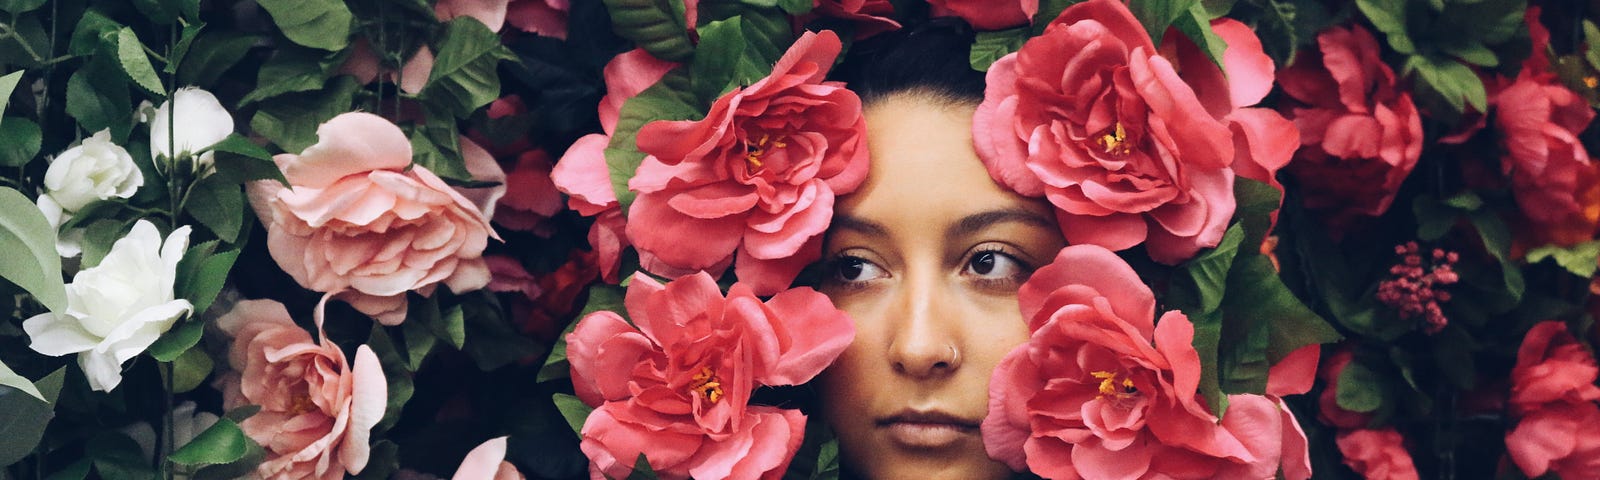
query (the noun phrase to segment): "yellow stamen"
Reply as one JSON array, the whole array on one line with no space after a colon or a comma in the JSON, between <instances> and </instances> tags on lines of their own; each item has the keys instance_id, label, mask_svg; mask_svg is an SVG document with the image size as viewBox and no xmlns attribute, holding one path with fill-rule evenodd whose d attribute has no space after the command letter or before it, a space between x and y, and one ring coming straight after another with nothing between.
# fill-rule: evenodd
<instances>
[{"instance_id":1,"label":"yellow stamen","mask_svg":"<svg viewBox=\"0 0 1600 480\"><path fill-rule=\"evenodd\" d=\"M1123 125L1118 121L1114 126L1113 131L1102 136L1096 142L1102 146L1106 154L1121 155L1125 155L1131 151L1131 146L1127 141L1127 135Z\"/></svg>"},{"instance_id":2,"label":"yellow stamen","mask_svg":"<svg viewBox=\"0 0 1600 480\"><path fill-rule=\"evenodd\" d=\"M691 386L691 390L699 393L710 402L714 404L718 402L723 395L723 392L720 385L720 379L710 367L703 366L700 372L694 375L692 379L695 383Z\"/></svg>"},{"instance_id":3,"label":"yellow stamen","mask_svg":"<svg viewBox=\"0 0 1600 480\"><path fill-rule=\"evenodd\" d=\"M1130 397L1139 392L1130 378L1124 378L1121 382L1117 382L1117 376L1115 372L1101 371L1095 371L1090 374L1095 378L1101 380L1098 390L1101 396L1111 396L1120 399Z\"/></svg>"},{"instance_id":4,"label":"yellow stamen","mask_svg":"<svg viewBox=\"0 0 1600 480\"><path fill-rule=\"evenodd\" d=\"M769 134L762 134L755 142L746 144L746 160L752 170L758 169L763 166L762 156L766 153L769 146L773 148L786 148L788 145L779 138L774 138Z\"/></svg>"}]
</instances>

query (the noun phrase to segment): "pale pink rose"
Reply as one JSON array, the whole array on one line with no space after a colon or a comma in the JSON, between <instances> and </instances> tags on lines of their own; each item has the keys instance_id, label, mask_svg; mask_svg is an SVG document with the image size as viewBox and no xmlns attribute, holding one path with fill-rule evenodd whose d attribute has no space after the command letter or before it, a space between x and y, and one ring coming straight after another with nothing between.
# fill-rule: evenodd
<instances>
[{"instance_id":1,"label":"pale pink rose","mask_svg":"<svg viewBox=\"0 0 1600 480\"><path fill-rule=\"evenodd\" d=\"M1568 331L1565 322L1547 321L1535 325L1524 337L1517 355L1517 362L1511 373L1512 385L1509 403L1513 412L1518 415L1542 408L1545 403L1585 403L1600 400L1600 388L1595 385L1600 369L1593 354Z\"/></svg>"},{"instance_id":2,"label":"pale pink rose","mask_svg":"<svg viewBox=\"0 0 1600 480\"><path fill-rule=\"evenodd\" d=\"M1409 453L1403 445L1404 439L1398 431L1391 427L1380 429L1360 429L1340 431L1336 437L1336 444L1344 458L1344 463L1364 478L1371 480L1417 480L1419 476Z\"/></svg>"},{"instance_id":3,"label":"pale pink rose","mask_svg":"<svg viewBox=\"0 0 1600 480\"><path fill-rule=\"evenodd\" d=\"M508 462L504 461L507 448L507 437L499 437L487 441L470 451L463 460L452 480L521 480L525 478Z\"/></svg>"},{"instance_id":4,"label":"pale pink rose","mask_svg":"<svg viewBox=\"0 0 1600 480\"><path fill-rule=\"evenodd\" d=\"M427 46L423 46L408 59L398 72L383 65L382 61L365 38L358 38L352 43L351 52L339 69L338 73L353 76L359 83L368 84L380 79L392 83L397 83L404 92L413 95L420 93L428 82L435 59L432 51Z\"/></svg>"},{"instance_id":5,"label":"pale pink rose","mask_svg":"<svg viewBox=\"0 0 1600 480\"><path fill-rule=\"evenodd\" d=\"M802 34L773 68L769 76L717 98L703 121L656 121L645 125L638 134L638 148L647 155L628 184L638 195L628 213L627 233L636 248L677 269L719 271L732 260L736 275L759 294L768 295L787 288L803 267L821 258L822 235L831 221L835 196L854 191L867 176L865 125L859 98L840 83L823 80L843 46L832 31Z\"/></svg>"},{"instance_id":6,"label":"pale pink rose","mask_svg":"<svg viewBox=\"0 0 1600 480\"><path fill-rule=\"evenodd\" d=\"M1398 87L1396 75L1380 57L1377 40L1360 25L1330 27L1317 35L1318 48L1302 51L1294 65L1279 74L1280 85L1292 101L1283 102L1283 110L1301 130L1302 149L1288 171L1300 180L1307 207L1333 211L1336 219L1357 215L1378 216L1388 210L1399 188L1421 157L1423 135L1420 116L1410 94Z\"/></svg>"},{"instance_id":7,"label":"pale pink rose","mask_svg":"<svg viewBox=\"0 0 1600 480\"><path fill-rule=\"evenodd\" d=\"M219 327L234 337L228 352L231 370L217 381L227 409L259 404L260 412L240 422L241 429L266 450L266 458L255 471L260 477L273 480L342 479L345 473L359 474L368 463L370 430L383 418L387 403L387 382L375 354L366 344L357 348L354 364L349 364L339 346L324 340L314 340L308 332L295 324L282 304L266 300L245 300L216 321Z\"/></svg>"},{"instance_id":8,"label":"pale pink rose","mask_svg":"<svg viewBox=\"0 0 1600 480\"><path fill-rule=\"evenodd\" d=\"M952 16L961 18L978 30L1001 30L1028 24L1039 8L1039 0L929 0L931 16Z\"/></svg>"},{"instance_id":9,"label":"pale pink rose","mask_svg":"<svg viewBox=\"0 0 1600 480\"><path fill-rule=\"evenodd\" d=\"M586 135L573 143L552 169L551 178L557 190L569 195L568 206L580 214L596 218L588 236L591 247L597 252L603 278L609 283L618 283L622 252L632 245L625 233L625 224L605 160L604 152L614 133L620 110L625 102L656 83L678 64L657 59L642 49L635 49L614 57L603 69L607 92L600 102L598 115L604 133ZM649 263L646 254L641 253L641 263Z\"/></svg>"},{"instance_id":10,"label":"pale pink rose","mask_svg":"<svg viewBox=\"0 0 1600 480\"><path fill-rule=\"evenodd\" d=\"M508 229L532 232L541 236L548 236L551 232L545 222L561 211L563 205L561 195L552 179L553 166L547 153L539 149L531 149L518 154L515 166L506 175L506 195L499 200L500 207L493 218L494 222Z\"/></svg>"},{"instance_id":11,"label":"pale pink rose","mask_svg":"<svg viewBox=\"0 0 1600 480\"><path fill-rule=\"evenodd\" d=\"M1180 311L1167 311L1156 323L1154 296L1128 264L1106 249L1092 244L1065 247L1051 264L1037 271L1019 290L1018 299L1033 335L1000 361L990 382L989 411L981 427L988 454L1015 469L1057 479L1094 478L1270 478L1281 469L1290 478L1310 477L1307 442L1294 417L1278 401L1263 395L1230 395L1228 413L1218 421L1197 395L1201 372L1199 355L1192 345L1194 327Z\"/></svg>"},{"instance_id":12,"label":"pale pink rose","mask_svg":"<svg viewBox=\"0 0 1600 480\"><path fill-rule=\"evenodd\" d=\"M596 407L584 423L580 448L590 460L591 478L627 478L640 453L645 453L652 468L663 479L701 478L735 479L780 478L803 439L806 417L796 410L749 404L752 389L764 385L798 385L810 380L841 354L853 338L853 324L847 315L833 307L827 297L809 288L786 290L763 303L746 284L735 283L725 298L711 275L702 272L662 285L645 274L634 275L624 300L632 325L614 312L602 311L584 317L567 338L575 392L585 403Z\"/></svg>"},{"instance_id":13,"label":"pale pink rose","mask_svg":"<svg viewBox=\"0 0 1600 480\"><path fill-rule=\"evenodd\" d=\"M1001 58L988 70L986 96L974 115L974 147L995 180L1025 196L1044 197L1055 205L1064 236L1072 244L1094 244L1121 251L1143 243L1153 260L1174 265L1219 242L1235 209L1233 185L1236 172L1271 183L1271 174L1287 162L1296 138L1291 124L1275 113L1243 107L1256 103L1271 89L1273 67L1251 30L1233 20L1217 20L1212 28L1229 43L1222 60L1229 70L1225 77L1193 43L1172 32L1159 50L1124 4L1113 0L1093 0L1069 6L1041 35L1027 41L1019 51Z\"/></svg>"},{"instance_id":14,"label":"pale pink rose","mask_svg":"<svg viewBox=\"0 0 1600 480\"><path fill-rule=\"evenodd\" d=\"M426 168L413 164L410 143L398 127L377 115L346 112L318 127L319 142L299 154L280 154L274 158L293 188L271 181L256 181L247 186L251 205L267 229L269 251L277 264L303 287L336 296L388 326L405 320L407 291L428 295L441 283L460 293L481 288L491 279L481 255L490 238L497 238L486 217L487 206L476 205ZM468 165L469 170L499 171L492 161L487 165Z\"/></svg>"},{"instance_id":15,"label":"pale pink rose","mask_svg":"<svg viewBox=\"0 0 1600 480\"><path fill-rule=\"evenodd\" d=\"M1600 422L1600 406L1593 401L1583 402L1553 402L1526 414L1506 437L1506 447L1511 460L1530 478L1538 478L1548 473L1554 473L1562 479L1589 479L1600 478L1600 429L1595 428Z\"/></svg>"}]
</instances>

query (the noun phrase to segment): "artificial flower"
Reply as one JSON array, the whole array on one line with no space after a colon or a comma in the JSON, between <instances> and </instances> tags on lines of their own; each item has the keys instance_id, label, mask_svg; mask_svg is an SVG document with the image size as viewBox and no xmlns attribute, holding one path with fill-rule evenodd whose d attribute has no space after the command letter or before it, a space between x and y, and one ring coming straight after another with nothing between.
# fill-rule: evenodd
<instances>
[{"instance_id":1,"label":"artificial flower","mask_svg":"<svg viewBox=\"0 0 1600 480\"><path fill-rule=\"evenodd\" d=\"M1556 402L1545 404L1523 416L1505 438L1506 448L1510 458L1529 478L1538 478L1552 472L1562 479L1600 478L1600 431L1592 427L1600 423L1600 406L1592 401L1582 402Z\"/></svg>"},{"instance_id":2,"label":"artificial flower","mask_svg":"<svg viewBox=\"0 0 1600 480\"><path fill-rule=\"evenodd\" d=\"M1344 458L1344 463L1362 477L1371 480L1415 480L1419 478L1419 474L1415 467L1411 456L1403 444L1403 438L1399 432L1392 427L1380 429L1367 429L1363 428L1339 431L1334 442Z\"/></svg>"},{"instance_id":3,"label":"artificial flower","mask_svg":"<svg viewBox=\"0 0 1600 480\"><path fill-rule=\"evenodd\" d=\"M863 39L887 31L891 31L900 28L900 24L892 19L894 12L894 5L888 0L813 0L813 13L820 16L841 19L852 23L855 27L854 39Z\"/></svg>"},{"instance_id":4,"label":"artificial flower","mask_svg":"<svg viewBox=\"0 0 1600 480\"><path fill-rule=\"evenodd\" d=\"M1064 236L1072 244L1094 244L1120 251L1143 243L1153 260L1175 265L1220 242L1236 206L1233 196L1235 166L1265 180L1289 158L1281 140L1294 137L1286 121L1267 111L1242 107L1259 101L1271 87L1272 66L1248 27L1224 19L1212 25L1217 34L1230 36L1223 61L1229 69L1226 77L1188 40L1173 40L1158 49L1126 6L1114 0L1093 0L1069 6L1041 35L1027 41L1019 51L998 59L989 69L985 97L974 115L974 147L997 182L1026 196L1043 197L1055 205Z\"/></svg>"},{"instance_id":5,"label":"artificial flower","mask_svg":"<svg viewBox=\"0 0 1600 480\"><path fill-rule=\"evenodd\" d=\"M557 189L568 196L568 206L582 215L596 218L588 235L589 243L598 255L602 275L608 283L618 283L622 252L632 245L625 232L625 223L611 179L604 153L614 133L622 105L657 82L678 64L657 59L641 48L616 55L604 68L603 74L607 90L598 107L598 116L604 133L589 134L576 140L552 169L551 179ZM656 263L651 255L641 252L641 263L648 266ZM662 274L665 269L658 266L649 270Z\"/></svg>"},{"instance_id":6,"label":"artificial flower","mask_svg":"<svg viewBox=\"0 0 1600 480\"><path fill-rule=\"evenodd\" d=\"M952 16L961 18L978 30L1001 30L1029 24L1030 20L1039 10L1039 0L928 0L932 16Z\"/></svg>"},{"instance_id":7,"label":"artificial flower","mask_svg":"<svg viewBox=\"0 0 1600 480\"><path fill-rule=\"evenodd\" d=\"M1302 51L1294 65L1281 72L1279 84L1293 102L1285 102L1282 110L1300 128L1303 147L1287 170L1301 182L1306 207L1331 210L1335 219L1348 219L1356 215L1379 216L1389 209L1401 185L1420 159L1423 138L1421 118L1410 94L1399 87L1395 73L1380 57L1377 41L1364 27L1355 25L1330 27L1317 35L1318 48Z\"/></svg>"},{"instance_id":8,"label":"artificial flower","mask_svg":"<svg viewBox=\"0 0 1600 480\"><path fill-rule=\"evenodd\" d=\"M413 290L427 296L441 283L459 293L484 287L491 277L481 256L490 238L498 239L486 216L493 200L479 206L423 166L412 164L411 144L399 128L376 114L346 112L318 127L319 142L299 154L281 154L273 158L293 187L289 189L274 181L256 181L248 185L250 203L267 228L268 249L276 263L303 287L338 297L388 326L404 321L407 306L406 293ZM499 172L499 167L486 155L467 155L469 171Z\"/></svg>"},{"instance_id":9,"label":"artificial flower","mask_svg":"<svg viewBox=\"0 0 1600 480\"><path fill-rule=\"evenodd\" d=\"M1548 403L1582 403L1600 400L1600 388L1595 385L1600 369L1593 354L1568 331L1564 322L1546 321L1536 325L1524 336L1517 354L1517 362L1511 373L1512 385L1509 403L1514 413L1520 414L1537 409Z\"/></svg>"},{"instance_id":10,"label":"artificial flower","mask_svg":"<svg viewBox=\"0 0 1600 480\"><path fill-rule=\"evenodd\" d=\"M1104 247L1079 244L1062 249L1053 263L1039 270L1021 288L1017 296L1032 337L1001 360L990 382L989 412L981 426L988 454L1014 469L1030 471L1047 478L1269 478L1281 470L1290 478L1310 477L1306 438L1291 414L1278 401L1263 395L1230 395L1228 413L1219 420L1197 395L1201 371L1199 355L1193 346L1194 327L1181 312L1167 311L1156 323L1154 296L1129 265Z\"/></svg>"},{"instance_id":11,"label":"artificial flower","mask_svg":"<svg viewBox=\"0 0 1600 480\"><path fill-rule=\"evenodd\" d=\"M644 452L653 470L663 478L780 478L800 444L807 418L796 410L748 404L754 387L765 385L797 385L811 380L845 349L853 338L853 322L823 295L808 288L786 290L763 303L746 284L735 283L724 298L713 277L703 272L663 285L640 273L633 277L624 301L632 325L614 312L602 311L586 316L566 338L576 396L595 408L583 425L580 448L590 458L592 479L628 477L638 456Z\"/></svg>"},{"instance_id":12,"label":"artificial flower","mask_svg":"<svg viewBox=\"0 0 1600 480\"><path fill-rule=\"evenodd\" d=\"M713 103L705 119L696 121L656 121L643 126L638 135L638 148L647 155L628 184L638 195L628 212L627 233L636 248L677 269L719 271L731 261L738 277L759 294L769 295L788 287L803 267L821 258L822 235L831 221L835 196L853 191L867 176L865 125L860 99L840 83L822 80L842 48L839 38L830 31L802 34L763 80L723 95Z\"/></svg>"},{"instance_id":13,"label":"artificial flower","mask_svg":"<svg viewBox=\"0 0 1600 480\"><path fill-rule=\"evenodd\" d=\"M222 141L234 133L234 122L232 117L211 92L194 87L187 87L176 90L169 99L156 108L150 119L150 139L151 155L153 159L165 158L171 161L205 150ZM207 152L193 159L195 171L205 171L214 163L212 152Z\"/></svg>"},{"instance_id":14,"label":"artificial flower","mask_svg":"<svg viewBox=\"0 0 1600 480\"><path fill-rule=\"evenodd\" d=\"M492 31L499 32L507 22L524 31L565 40L567 34L566 19L567 13L570 9L570 0L440 0L434 7L436 17L442 22L461 16L467 16L477 19Z\"/></svg>"},{"instance_id":15,"label":"artificial flower","mask_svg":"<svg viewBox=\"0 0 1600 480\"><path fill-rule=\"evenodd\" d=\"M525 478L508 462L504 461L507 448L507 437L497 437L483 443L471 450L463 460L451 480L521 480Z\"/></svg>"},{"instance_id":16,"label":"artificial flower","mask_svg":"<svg viewBox=\"0 0 1600 480\"><path fill-rule=\"evenodd\" d=\"M59 227L71 219L76 212L94 201L131 197L144 182L143 174L125 149L111 142L109 130L103 130L84 140L80 145L67 149L51 159L43 180L43 191L37 200L37 206L54 227ZM63 257L74 257L81 253L81 229L61 234L56 245L57 253Z\"/></svg>"},{"instance_id":17,"label":"artificial flower","mask_svg":"<svg viewBox=\"0 0 1600 480\"><path fill-rule=\"evenodd\" d=\"M344 478L344 473L359 474L369 462L371 429L383 418L388 399L386 378L375 354L366 344L358 347L352 364L338 346L324 339L316 340L304 329L295 324L282 304L268 300L245 300L217 320L217 326L234 338L227 354L232 370L217 381L226 409L258 404L262 410L238 424L244 433L266 450L266 457L254 472L261 478L271 480L309 479L332 480ZM320 304L318 325L320 338Z\"/></svg>"},{"instance_id":18,"label":"artificial flower","mask_svg":"<svg viewBox=\"0 0 1600 480\"><path fill-rule=\"evenodd\" d=\"M506 174L506 195L499 200L499 207L493 218L494 223L513 230L533 232L541 236L549 236L552 232L545 222L561 211L563 205L561 196L552 178L553 167L548 154L540 149L529 149L516 156L516 163Z\"/></svg>"},{"instance_id":19,"label":"artificial flower","mask_svg":"<svg viewBox=\"0 0 1600 480\"><path fill-rule=\"evenodd\" d=\"M1347 410L1337 404L1337 395L1340 378L1344 370L1354 358L1350 348L1342 348L1333 353L1323 364L1317 375L1324 383L1325 387L1318 399L1318 417L1323 423L1343 429L1354 429L1365 428L1372 422L1373 414L1369 412L1356 412Z\"/></svg>"},{"instance_id":20,"label":"artificial flower","mask_svg":"<svg viewBox=\"0 0 1600 480\"><path fill-rule=\"evenodd\" d=\"M428 83L435 60L432 50L426 45L422 46L408 58L398 71L383 64L383 60L373 50L369 41L364 38L357 38L351 44L349 55L337 70L340 74L350 75L362 84L369 84L380 79L398 85L401 90L411 95L418 95Z\"/></svg>"},{"instance_id":21,"label":"artificial flower","mask_svg":"<svg viewBox=\"0 0 1600 480\"><path fill-rule=\"evenodd\" d=\"M39 314L23 321L23 327L31 339L30 348L51 357L75 354L91 388L98 391L111 391L122 381L122 364L145 351L180 318L190 313L194 307L188 300L175 298L174 289L178 266L188 245L190 230L188 226L179 227L164 239L152 223L142 219L136 222L128 234L115 242L99 264L78 272L66 289L67 307L65 311Z\"/></svg>"}]
</instances>

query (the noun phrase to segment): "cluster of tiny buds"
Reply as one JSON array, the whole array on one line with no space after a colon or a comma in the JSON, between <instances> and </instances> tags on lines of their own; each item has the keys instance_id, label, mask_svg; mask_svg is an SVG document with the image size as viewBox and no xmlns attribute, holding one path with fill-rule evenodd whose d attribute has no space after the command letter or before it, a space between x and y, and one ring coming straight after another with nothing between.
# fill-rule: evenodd
<instances>
[{"instance_id":1,"label":"cluster of tiny buds","mask_svg":"<svg viewBox=\"0 0 1600 480\"><path fill-rule=\"evenodd\" d=\"M1430 335L1439 332L1449 323L1442 311L1440 305L1449 301L1451 296L1446 287L1459 281L1459 277L1452 267L1459 259L1459 254L1437 248L1433 249L1429 260L1425 262L1418 243L1414 241L1395 247L1395 253L1401 260L1389 269L1391 277L1379 283L1376 299L1397 310L1401 319L1415 319L1420 317L1424 322L1424 331Z\"/></svg>"}]
</instances>

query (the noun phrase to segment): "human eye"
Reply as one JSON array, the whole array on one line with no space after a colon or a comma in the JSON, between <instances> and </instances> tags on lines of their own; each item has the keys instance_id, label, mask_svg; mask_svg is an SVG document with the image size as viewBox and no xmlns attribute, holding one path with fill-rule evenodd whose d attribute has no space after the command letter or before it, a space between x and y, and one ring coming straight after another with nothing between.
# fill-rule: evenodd
<instances>
[{"instance_id":1,"label":"human eye","mask_svg":"<svg viewBox=\"0 0 1600 480\"><path fill-rule=\"evenodd\" d=\"M961 274L972 277L985 286L1015 289L1031 275L1033 268L1014 254L999 246L986 246L978 248L969 256Z\"/></svg>"},{"instance_id":2,"label":"human eye","mask_svg":"<svg viewBox=\"0 0 1600 480\"><path fill-rule=\"evenodd\" d=\"M835 257L831 260L827 272L831 283L848 286L853 285L862 285L870 281L886 277L887 273L882 267L862 257L848 254L843 254Z\"/></svg>"}]
</instances>

